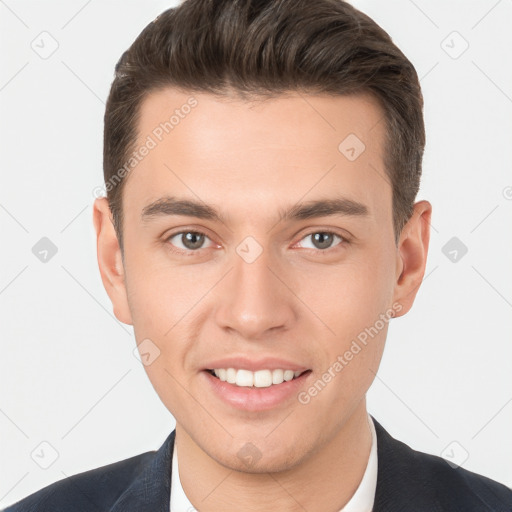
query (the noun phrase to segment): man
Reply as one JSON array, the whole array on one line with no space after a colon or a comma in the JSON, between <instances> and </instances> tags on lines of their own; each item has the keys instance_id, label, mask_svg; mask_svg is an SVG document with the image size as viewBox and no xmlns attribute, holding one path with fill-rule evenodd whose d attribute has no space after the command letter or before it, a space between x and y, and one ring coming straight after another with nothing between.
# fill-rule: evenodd
<instances>
[{"instance_id":1,"label":"man","mask_svg":"<svg viewBox=\"0 0 512 512\"><path fill-rule=\"evenodd\" d=\"M501 484L412 449L391 437L367 411L365 396L378 370L390 319L409 312L424 275L429 242L430 202L416 201L425 139L420 86L413 66L374 21L341 0L223 0L187 0L149 24L118 63L105 114L104 172L107 195L94 203L100 273L118 320L132 325L149 379L177 425L160 449L62 480L9 507L8 511L244 511L512 511L512 491Z\"/></svg>"}]
</instances>

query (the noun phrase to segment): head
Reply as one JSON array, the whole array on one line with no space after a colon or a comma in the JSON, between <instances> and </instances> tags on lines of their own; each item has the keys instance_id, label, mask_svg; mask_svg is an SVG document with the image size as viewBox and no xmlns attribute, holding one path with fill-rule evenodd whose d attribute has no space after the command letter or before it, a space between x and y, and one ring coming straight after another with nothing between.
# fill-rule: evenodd
<instances>
[{"instance_id":1,"label":"head","mask_svg":"<svg viewBox=\"0 0 512 512\"><path fill-rule=\"evenodd\" d=\"M364 397L378 369L390 320L409 311L425 271L431 209L428 201L415 202L420 183L422 154L425 142L421 92L415 68L375 22L342 0L209 1L189 0L165 12L146 27L118 62L105 113L104 169L107 197L96 200L94 217L98 238L98 256L102 278L118 319L134 326L137 343L149 348L151 363L145 367L153 386L182 429L200 449L225 466L252 472L285 469L300 463L331 440L364 404ZM293 396L262 409L225 402L212 389L210 370L227 358L241 369L254 362L277 368L291 366L304 372ZM250 442L261 454L258 463L248 469L239 453Z\"/></svg>"}]
</instances>

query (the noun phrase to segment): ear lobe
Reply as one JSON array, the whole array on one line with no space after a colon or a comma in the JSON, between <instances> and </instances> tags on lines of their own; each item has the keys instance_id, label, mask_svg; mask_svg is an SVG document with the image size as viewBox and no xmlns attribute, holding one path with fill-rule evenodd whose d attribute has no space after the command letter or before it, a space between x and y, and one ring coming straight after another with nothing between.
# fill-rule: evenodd
<instances>
[{"instance_id":1,"label":"ear lobe","mask_svg":"<svg viewBox=\"0 0 512 512\"><path fill-rule=\"evenodd\" d=\"M93 222L96 233L97 243L97 257L101 278L105 289L112 303L114 314L118 320L126 324L132 325L132 319L127 298L124 264L121 251L113 224L111 211L107 199L103 197L95 200L93 207Z\"/></svg>"},{"instance_id":2,"label":"ear lobe","mask_svg":"<svg viewBox=\"0 0 512 512\"><path fill-rule=\"evenodd\" d=\"M432 207L429 201L418 201L414 206L414 210L412 216L402 230L398 247L397 276L394 293L394 301L401 304L402 308L397 316L401 316L408 312L412 306L416 295L422 282L425 271L430 237L430 226Z\"/></svg>"}]
</instances>

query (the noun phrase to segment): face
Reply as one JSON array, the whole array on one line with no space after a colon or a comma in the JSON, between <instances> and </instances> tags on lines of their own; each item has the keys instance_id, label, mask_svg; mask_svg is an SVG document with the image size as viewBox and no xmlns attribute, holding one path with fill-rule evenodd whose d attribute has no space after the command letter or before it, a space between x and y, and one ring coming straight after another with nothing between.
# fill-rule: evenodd
<instances>
[{"instance_id":1,"label":"face","mask_svg":"<svg viewBox=\"0 0 512 512\"><path fill-rule=\"evenodd\" d=\"M146 370L152 384L181 429L201 451L228 468L256 472L283 470L302 462L335 439L353 415L365 409L365 396L380 363L390 317L402 315L409 309L424 271L428 239L429 204L417 203L415 213L396 247L393 233L392 192L383 164L384 130L383 113L375 99L365 95L340 97L287 95L256 103L204 94L187 94L168 89L151 94L142 105L137 147L152 146L128 176L123 193L124 261L110 224L105 199L97 200L95 212L101 273L119 319L134 326L136 339L146 356ZM178 108L172 127L163 125Z\"/></svg>"}]
</instances>

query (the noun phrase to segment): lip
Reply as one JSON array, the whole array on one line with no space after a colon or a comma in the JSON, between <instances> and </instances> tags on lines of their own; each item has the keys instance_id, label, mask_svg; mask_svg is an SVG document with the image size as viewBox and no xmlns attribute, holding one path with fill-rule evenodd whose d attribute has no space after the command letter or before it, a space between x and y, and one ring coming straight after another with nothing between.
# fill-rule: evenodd
<instances>
[{"instance_id":1,"label":"lip","mask_svg":"<svg viewBox=\"0 0 512 512\"><path fill-rule=\"evenodd\" d=\"M286 381L280 384L262 388L254 387L240 387L221 380L205 370L200 373L206 380L206 387L216 399L233 408L250 412L256 412L270 410L287 403L291 400L295 400L300 390L306 386L306 381L313 372L307 371L298 377L290 381ZM296 368L301 369L296 366L287 368L281 366L275 368L291 369ZM223 368L223 366L215 366L215 368ZM268 365L265 369L270 369ZM255 371L263 367L259 367Z\"/></svg>"},{"instance_id":2,"label":"lip","mask_svg":"<svg viewBox=\"0 0 512 512\"><path fill-rule=\"evenodd\" d=\"M302 372L308 370L309 368L297 363L291 362L286 360L273 357L266 357L258 359L250 359L243 356L233 357L220 359L209 362L207 364L203 369L207 370L232 368L249 370L254 372L260 370L268 369L269 370L281 369L286 370L300 371Z\"/></svg>"}]
</instances>

